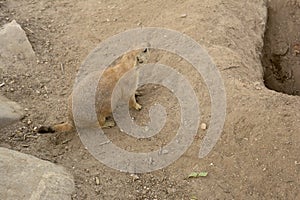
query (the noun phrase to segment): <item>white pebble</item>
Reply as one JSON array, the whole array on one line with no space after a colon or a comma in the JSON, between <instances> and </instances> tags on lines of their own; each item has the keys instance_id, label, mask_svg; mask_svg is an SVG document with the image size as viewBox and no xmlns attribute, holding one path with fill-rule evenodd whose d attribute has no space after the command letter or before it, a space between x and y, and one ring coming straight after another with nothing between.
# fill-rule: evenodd
<instances>
[{"instance_id":1,"label":"white pebble","mask_svg":"<svg viewBox=\"0 0 300 200\"><path fill-rule=\"evenodd\" d=\"M202 130L206 130L207 128L207 127L206 123L201 123L200 129L201 127Z\"/></svg>"},{"instance_id":2,"label":"white pebble","mask_svg":"<svg viewBox=\"0 0 300 200\"><path fill-rule=\"evenodd\" d=\"M183 14L179 17L184 18L188 17L187 16L187 14Z\"/></svg>"}]
</instances>

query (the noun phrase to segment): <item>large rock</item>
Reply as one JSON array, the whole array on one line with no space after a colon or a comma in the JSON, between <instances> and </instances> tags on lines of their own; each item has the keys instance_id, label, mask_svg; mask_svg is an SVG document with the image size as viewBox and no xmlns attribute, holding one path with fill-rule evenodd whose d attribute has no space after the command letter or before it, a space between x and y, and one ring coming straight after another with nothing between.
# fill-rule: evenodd
<instances>
[{"instance_id":1,"label":"large rock","mask_svg":"<svg viewBox=\"0 0 300 200\"><path fill-rule=\"evenodd\" d=\"M10 71L13 71L17 69L26 67L28 63L35 59L35 54L29 41L24 31L18 23L14 19L12 22L5 25L0 29L0 75L4 71L8 73L14 73ZM16 103L9 100L5 98L0 96L0 129L18 120L23 116L21 107ZM10 69L14 67L14 70Z\"/></svg>"},{"instance_id":2,"label":"large rock","mask_svg":"<svg viewBox=\"0 0 300 200\"><path fill-rule=\"evenodd\" d=\"M23 115L21 106L15 102L13 102L6 98L0 95L0 128L2 128L19 120Z\"/></svg>"},{"instance_id":3,"label":"large rock","mask_svg":"<svg viewBox=\"0 0 300 200\"><path fill-rule=\"evenodd\" d=\"M18 23L14 20L12 22L5 25L4 25L2 29L0 29L0 59L1 57L0 62L1 65L1 60L4 61L4 60L12 62L11 61L11 59L15 58L20 59L31 59L35 57L35 55L31 45L25 33L25 32Z\"/></svg>"},{"instance_id":4,"label":"large rock","mask_svg":"<svg viewBox=\"0 0 300 200\"><path fill-rule=\"evenodd\" d=\"M49 162L41 160L35 157L4 148L0 148L0 175L1 179L0 184L0 199L11 200L58 200L71 199L71 195L74 190L74 184L73 177L62 167Z\"/></svg>"}]
</instances>

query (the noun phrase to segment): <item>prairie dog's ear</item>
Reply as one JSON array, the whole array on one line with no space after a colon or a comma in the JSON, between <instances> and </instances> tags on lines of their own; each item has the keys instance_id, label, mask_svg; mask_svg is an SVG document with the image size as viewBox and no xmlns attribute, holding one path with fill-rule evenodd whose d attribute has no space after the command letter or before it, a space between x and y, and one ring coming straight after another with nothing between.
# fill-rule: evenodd
<instances>
[{"instance_id":1,"label":"prairie dog's ear","mask_svg":"<svg viewBox=\"0 0 300 200\"><path fill-rule=\"evenodd\" d=\"M142 55L143 53L144 57L146 57L147 60L150 58L151 50L148 46L147 48L143 49Z\"/></svg>"}]
</instances>

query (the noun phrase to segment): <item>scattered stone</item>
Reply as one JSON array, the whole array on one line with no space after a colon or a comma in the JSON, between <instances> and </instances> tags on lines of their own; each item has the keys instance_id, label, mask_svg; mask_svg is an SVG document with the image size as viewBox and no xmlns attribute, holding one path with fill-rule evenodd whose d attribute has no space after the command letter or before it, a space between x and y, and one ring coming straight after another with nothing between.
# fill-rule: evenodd
<instances>
[{"instance_id":1,"label":"scattered stone","mask_svg":"<svg viewBox=\"0 0 300 200\"><path fill-rule=\"evenodd\" d=\"M206 123L201 123L200 127L202 130L206 130L207 128L207 127Z\"/></svg>"},{"instance_id":2,"label":"scattered stone","mask_svg":"<svg viewBox=\"0 0 300 200\"><path fill-rule=\"evenodd\" d=\"M162 150L162 154L168 154L170 152L168 150L164 149Z\"/></svg>"},{"instance_id":3,"label":"scattered stone","mask_svg":"<svg viewBox=\"0 0 300 200\"><path fill-rule=\"evenodd\" d=\"M262 88L260 82L255 82L254 85L255 89L258 90L262 90Z\"/></svg>"},{"instance_id":4,"label":"scattered stone","mask_svg":"<svg viewBox=\"0 0 300 200\"><path fill-rule=\"evenodd\" d=\"M133 178L133 181L139 180L141 178L139 176L135 174L134 174L129 175Z\"/></svg>"},{"instance_id":5,"label":"scattered stone","mask_svg":"<svg viewBox=\"0 0 300 200\"><path fill-rule=\"evenodd\" d=\"M96 185L100 185L100 179L97 177L95 177L95 181Z\"/></svg>"},{"instance_id":6,"label":"scattered stone","mask_svg":"<svg viewBox=\"0 0 300 200\"><path fill-rule=\"evenodd\" d=\"M71 195L75 188L74 185L73 177L62 167L49 162L41 160L33 156L14 151L4 148L0 148L0 175L1 179L0 186L0 199L31 199L37 200L60 199L71 199Z\"/></svg>"},{"instance_id":7,"label":"scattered stone","mask_svg":"<svg viewBox=\"0 0 300 200\"><path fill-rule=\"evenodd\" d=\"M1 109L0 116L0 128L2 128L13 123L17 121L23 117L23 110L20 105L15 102L11 101L8 99L0 95L0 111Z\"/></svg>"},{"instance_id":8,"label":"scattered stone","mask_svg":"<svg viewBox=\"0 0 300 200\"><path fill-rule=\"evenodd\" d=\"M176 189L174 188L167 188L167 192L168 194L172 194L176 192Z\"/></svg>"},{"instance_id":9,"label":"scattered stone","mask_svg":"<svg viewBox=\"0 0 300 200\"><path fill-rule=\"evenodd\" d=\"M187 14L183 14L179 17L184 18L188 17L187 16Z\"/></svg>"}]
</instances>

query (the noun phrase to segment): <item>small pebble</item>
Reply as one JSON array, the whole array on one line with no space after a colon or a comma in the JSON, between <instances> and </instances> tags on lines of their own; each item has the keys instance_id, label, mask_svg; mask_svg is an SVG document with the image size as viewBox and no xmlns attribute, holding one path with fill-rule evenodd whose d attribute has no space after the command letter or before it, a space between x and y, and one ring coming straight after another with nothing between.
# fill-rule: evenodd
<instances>
[{"instance_id":1,"label":"small pebble","mask_svg":"<svg viewBox=\"0 0 300 200\"><path fill-rule=\"evenodd\" d=\"M187 16L187 14L183 14L179 17L184 18L188 17Z\"/></svg>"},{"instance_id":2,"label":"small pebble","mask_svg":"<svg viewBox=\"0 0 300 200\"><path fill-rule=\"evenodd\" d=\"M163 151L162 149L162 154L168 154L170 152L168 150L164 149Z\"/></svg>"},{"instance_id":3,"label":"small pebble","mask_svg":"<svg viewBox=\"0 0 300 200\"><path fill-rule=\"evenodd\" d=\"M258 90L262 90L261 84L259 82L255 82L254 85L255 89Z\"/></svg>"},{"instance_id":4,"label":"small pebble","mask_svg":"<svg viewBox=\"0 0 300 200\"><path fill-rule=\"evenodd\" d=\"M140 179L138 175L134 174L129 175L133 178L133 181L139 180Z\"/></svg>"},{"instance_id":5,"label":"small pebble","mask_svg":"<svg viewBox=\"0 0 300 200\"><path fill-rule=\"evenodd\" d=\"M95 181L96 185L100 185L100 181L98 177L95 177Z\"/></svg>"},{"instance_id":6,"label":"small pebble","mask_svg":"<svg viewBox=\"0 0 300 200\"><path fill-rule=\"evenodd\" d=\"M256 86L255 89L258 90L262 90L262 88L258 86Z\"/></svg>"},{"instance_id":7,"label":"small pebble","mask_svg":"<svg viewBox=\"0 0 300 200\"><path fill-rule=\"evenodd\" d=\"M207 128L207 127L206 123L201 123L200 129L201 127L202 130L206 130Z\"/></svg>"}]
</instances>

